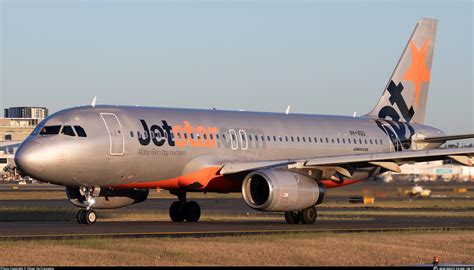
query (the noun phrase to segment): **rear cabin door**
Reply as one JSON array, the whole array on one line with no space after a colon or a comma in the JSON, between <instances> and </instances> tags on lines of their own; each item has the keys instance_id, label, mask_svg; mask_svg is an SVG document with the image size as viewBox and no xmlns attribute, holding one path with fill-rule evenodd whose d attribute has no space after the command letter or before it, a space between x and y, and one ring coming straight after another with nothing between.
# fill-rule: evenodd
<instances>
[{"instance_id":1,"label":"rear cabin door","mask_svg":"<svg viewBox=\"0 0 474 270\"><path fill-rule=\"evenodd\" d=\"M103 120L109 136L110 146L110 155L115 156L120 156L124 155L124 137L122 127L120 122L117 117L114 113L100 113Z\"/></svg>"}]
</instances>

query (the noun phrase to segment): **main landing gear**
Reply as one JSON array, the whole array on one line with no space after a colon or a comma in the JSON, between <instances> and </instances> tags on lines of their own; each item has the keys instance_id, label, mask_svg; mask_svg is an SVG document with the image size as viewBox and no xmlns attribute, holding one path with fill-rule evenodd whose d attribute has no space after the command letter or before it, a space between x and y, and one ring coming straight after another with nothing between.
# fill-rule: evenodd
<instances>
[{"instance_id":1,"label":"main landing gear","mask_svg":"<svg viewBox=\"0 0 474 270\"><path fill-rule=\"evenodd\" d=\"M301 222L303 224L314 224L317 218L317 211L315 206L313 206L299 211L295 211L285 212L284 217L285 215L285 219L288 224L297 224Z\"/></svg>"},{"instance_id":2,"label":"main landing gear","mask_svg":"<svg viewBox=\"0 0 474 270\"><path fill-rule=\"evenodd\" d=\"M95 205L94 193L100 193L100 188L99 190L89 187L81 187L80 192L84 195L86 200L84 202L85 206L86 204L86 209L82 209L78 211L76 215L77 220L78 224L91 225L95 223L97 219L97 215L95 211L91 208Z\"/></svg>"},{"instance_id":3,"label":"main landing gear","mask_svg":"<svg viewBox=\"0 0 474 270\"><path fill-rule=\"evenodd\" d=\"M170 207L169 212L170 217L173 222L182 222L186 220L188 222L196 222L199 220L201 213L200 207L198 203L194 201L186 201L186 192L169 192L172 194L177 196L179 201L173 202Z\"/></svg>"}]
</instances>

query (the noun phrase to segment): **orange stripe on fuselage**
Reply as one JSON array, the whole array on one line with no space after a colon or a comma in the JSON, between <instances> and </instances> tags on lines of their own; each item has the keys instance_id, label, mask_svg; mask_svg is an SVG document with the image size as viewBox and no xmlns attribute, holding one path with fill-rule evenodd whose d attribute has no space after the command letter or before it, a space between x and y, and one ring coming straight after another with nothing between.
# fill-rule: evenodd
<instances>
[{"instance_id":1,"label":"orange stripe on fuselage","mask_svg":"<svg viewBox=\"0 0 474 270\"><path fill-rule=\"evenodd\" d=\"M170 190L183 189L187 189L191 191L198 191L221 192L225 193L232 192L240 192L243 179L239 182L238 179L217 174L221 167L211 167L199 170L186 175L179 176L174 178L154 181L125 184L114 186L111 188L160 188Z\"/></svg>"}]
</instances>

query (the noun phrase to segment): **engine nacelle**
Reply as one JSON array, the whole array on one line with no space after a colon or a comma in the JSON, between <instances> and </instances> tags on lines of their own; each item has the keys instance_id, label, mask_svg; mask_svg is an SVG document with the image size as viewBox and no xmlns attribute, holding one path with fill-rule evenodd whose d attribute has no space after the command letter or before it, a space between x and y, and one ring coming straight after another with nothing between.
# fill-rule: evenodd
<instances>
[{"instance_id":1,"label":"engine nacelle","mask_svg":"<svg viewBox=\"0 0 474 270\"><path fill-rule=\"evenodd\" d=\"M142 202L146 200L149 193L149 189L121 189L117 190L105 189L101 189L99 195L99 196L94 197L95 201L93 208L96 209L111 209L124 207L133 204ZM71 203L78 207L87 208L85 203L86 199L85 196L81 194L79 188L71 187L66 187L66 193Z\"/></svg>"},{"instance_id":2,"label":"engine nacelle","mask_svg":"<svg viewBox=\"0 0 474 270\"><path fill-rule=\"evenodd\" d=\"M325 193L325 187L311 178L303 175L281 170L259 170L251 173L245 177L242 186L242 191L245 202L253 209L264 211L293 211L300 210L322 203Z\"/></svg>"}]
</instances>

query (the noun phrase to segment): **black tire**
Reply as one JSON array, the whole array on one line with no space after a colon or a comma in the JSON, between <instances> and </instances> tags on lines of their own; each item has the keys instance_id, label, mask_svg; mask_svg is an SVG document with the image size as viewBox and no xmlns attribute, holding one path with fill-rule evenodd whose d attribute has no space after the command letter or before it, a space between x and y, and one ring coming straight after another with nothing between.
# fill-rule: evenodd
<instances>
[{"instance_id":1,"label":"black tire","mask_svg":"<svg viewBox=\"0 0 474 270\"><path fill-rule=\"evenodd\" d=\"M184 208L181 202L177 201L176 201L172 203L170 207L169 212L170 217L173 222L183 222L185 218L183 208Z\"/></svg>"},{"instance_id":2,"label":"black tire","mask_svg":"<svg viewBox=\"0 0 474 270\"><path fill-rule=\"evenodd\" d=\"M300 211L299 213L300 219L303 224L314 224L316 220L317 216L317 212L315 207L313 206Z\"/></svg>"},{"instance_id":3,"label":"black tire","mask_svg":"<svg viewBox=\"0 0 474 270\"><path fill-rule=\"evenodd\" d=\"M201 213L200 207L198 203L194 201L189 201L191 202L187 202L184 208L184 216L186 221L189 222L198 222L200 217Z\"/></svg>"},{"instance_id":4,"label":"black tire","mask_svg":"<svg viewBox=\"0 0 474 270\"><path fill-rule=\"evenodd\" d=\"M94 224L97 220L97 215L95 211L91 209L84 211L84 215L83 213L84 219L84 223L90 225Z\"/></svg>"},{"instance_id":5,"label":"black tire","mask_svg":"<svg viewBox=\"0 0 474 270\"><path fill-rule=\"evenodd\" d=\"M82 209L77 212L76 217L78 224L84 224L82 217L82 213L85 211Z\"/></svg>"},{"instance_id":6,"label":"black tire","mask_svg":"<svg viewBox=\"0 0 474 270\"><path fill-rule=\"evenodd\" d=\"M291 211L289 212L285 212L284 217L285 215L285 219L288 224L296 224L300 223L300 219L299 212Z\"/></svg>"}]
</instances>

